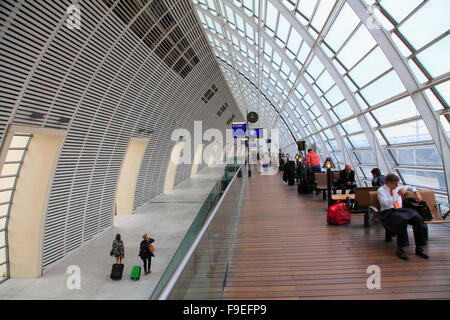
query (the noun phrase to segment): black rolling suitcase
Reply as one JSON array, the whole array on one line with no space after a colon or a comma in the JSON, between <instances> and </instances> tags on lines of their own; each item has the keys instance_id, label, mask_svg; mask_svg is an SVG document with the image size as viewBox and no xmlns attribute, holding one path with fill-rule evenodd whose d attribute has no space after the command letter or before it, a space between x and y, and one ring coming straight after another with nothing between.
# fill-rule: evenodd
<instances>
[{"instance_id":1,"label":"black rolling suitcase","mask_svg":"<svg viewBox=\"0 0 450 320\"><path fill-rule=\"evenodd\" d=\"M120 280L122 277L124 266L124 264L113 264L111 273L110 278L114 280Z\"/></svg>"}]
</instances>

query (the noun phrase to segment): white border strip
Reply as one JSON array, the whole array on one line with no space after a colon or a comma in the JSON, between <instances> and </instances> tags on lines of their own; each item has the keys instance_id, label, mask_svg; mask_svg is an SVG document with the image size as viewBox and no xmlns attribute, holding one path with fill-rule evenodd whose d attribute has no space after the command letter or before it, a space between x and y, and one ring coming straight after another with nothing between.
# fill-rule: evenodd
<instances>
[{"instance_id":1,"label":"white border strip","mask_svg":"<svg viewBox=\"0 0 450 320\"><path fill-rule=\"evenodd\" d=\"M188 251L185 255L175 271L174 272L161 293L156 300L166 300L172 290L190 258L194 252L212 220L215 216L228 191L230 188L242 167L241 165L231 181L228 185L219 201L216 205L213 211L205 223Z\"/></svg>"}]
</instances>

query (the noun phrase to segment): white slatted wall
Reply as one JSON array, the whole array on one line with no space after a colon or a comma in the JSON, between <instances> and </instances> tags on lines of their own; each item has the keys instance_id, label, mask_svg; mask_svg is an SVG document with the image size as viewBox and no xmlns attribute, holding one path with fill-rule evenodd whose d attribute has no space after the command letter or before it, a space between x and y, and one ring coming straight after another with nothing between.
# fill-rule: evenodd
<instances>
[{"instance_id":1,"label":"white slatted wall","mask_svg":"<svg viewBox=\"0 0 450 320\"><path fill-rule=\"evenodd\" d=\"M0 141L2 142L9 123L15 123L43 127L59 128L68 130L56 171L48 205L43 254L43 267L47 267L112 225L115 191L123 157L131 137L140 137L139 129L153 130L140 171L135 197L135 208L144 204L162 192L167 166L174 143L169 138L175 128L185 128L193 132L193 120L202 120L204 130L213 127L222 130L229 127L225 123L234 112L236 122L243 119L220 71L187 0L165 2L200 60L185 79L171 69L112 12L117 0L110 9L102 0L79 2L81 9L81 29L70 30L65 24L65 15L71 1L8 1L0 1ZM207 105L200 99L213 83L219 90ZM189 177L191 165L180 167L177 173L176 184ZM220 118L216 113L226 101L230 107ZM31 112L45 113L45 119L31 119ZM61 117L69 118L70 122L65 124L58 121Z\"/></svg>"}]
</instances>

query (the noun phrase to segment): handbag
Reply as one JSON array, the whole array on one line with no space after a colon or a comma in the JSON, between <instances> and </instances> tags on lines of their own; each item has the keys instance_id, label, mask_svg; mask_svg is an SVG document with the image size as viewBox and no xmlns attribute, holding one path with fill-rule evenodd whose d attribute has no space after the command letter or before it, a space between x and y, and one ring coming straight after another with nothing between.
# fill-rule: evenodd
<instances>
[{"instance_id":1,"label":"handbag","mask_svg":"<svg viewBox=\"0 0 450 320\"><path fill-rule=\"evenodd\" d=\"M336 203L332 205L328 208L327 217L327 222L330 224L336 225L340 225L348 223L350 223L351 219L350 210L347 204L344 203L340 201L337 201Z\"/></svg>"},{"instance_id":2,"label":"handbag","mask_svg":"<svg viewBox=\"0 0 450 320\"><path fill-rule=\"evenodd\" d=\"M110 254L110 256L113 256L114 254L114 249L111 249Z\"/></svg>"},{"instance_id":3,"label":"handbag","mask_svg":"<svg viewBox=\"0 0 450 320\"><path fill-rule=\"evenodd\" d=\"M417 202L415 198L406 198L403 202L403 207L415 209L422 217L425 221L429 221L433 220L433 216L426 202L424 201Z\"/></svg>"},{"instance_id":4,"label":"handbag","mask_svg":"<svg viewBox=\"0 0 450 320\"><path fill-rule=\"evenodd\" d=\"M155 252L154 251L154 248L152 244L150 244L152 243L148 244L148 248L151 253Z\"/></svg>"}]
</instances>

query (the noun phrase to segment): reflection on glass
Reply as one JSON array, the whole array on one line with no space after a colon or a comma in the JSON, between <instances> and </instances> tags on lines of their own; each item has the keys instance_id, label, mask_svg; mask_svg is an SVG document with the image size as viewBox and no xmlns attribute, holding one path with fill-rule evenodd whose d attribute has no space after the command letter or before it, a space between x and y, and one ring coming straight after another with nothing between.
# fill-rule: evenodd
<instances>
[{"instance_id":1,"label":"reflection on glass","mask_svg":"<svg viewBox=\"0 0 450 320\"><path fill-rule=\"evenodd\" d=\"M445 179L443 172L431 171L410 170L404 169L398 169L399 172L404 180L406 184L412 185L420 187L433 189L446 190Z\"/></svg>"},{"instance_id":2,"label":"reflection on glass","mask_svg":"<svg viewBox=\"0 0 450 320\"><path fill-rule=\"evenodd\" d=\"M423 120L418 120L385 128L382 130L390 144L410 143L412 142L427 141L432 140L428 130L424 124Z\"/></svg>"},{"instance_id":3,"label":"reflection on glass","mask_svg":"<svg viewBox=\"0 0 450 320\"><path fill-rule=\"evenodd\" d=\"M426 146L428 147L405 148L391 149L390 151L393 156L398 164L402 165L419 166L442 167L442 162L441 157L435 146Z\"/></svg>"}]
</instances>

